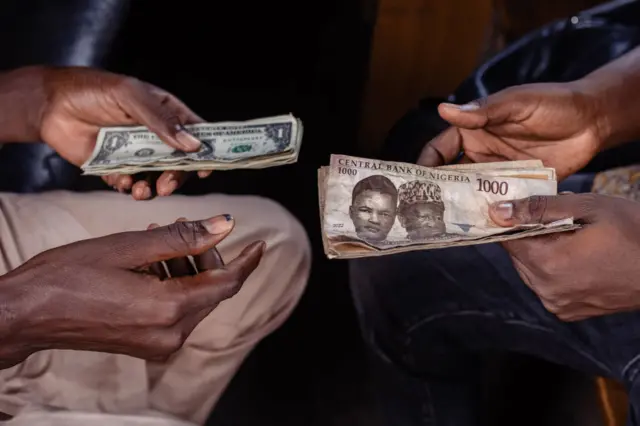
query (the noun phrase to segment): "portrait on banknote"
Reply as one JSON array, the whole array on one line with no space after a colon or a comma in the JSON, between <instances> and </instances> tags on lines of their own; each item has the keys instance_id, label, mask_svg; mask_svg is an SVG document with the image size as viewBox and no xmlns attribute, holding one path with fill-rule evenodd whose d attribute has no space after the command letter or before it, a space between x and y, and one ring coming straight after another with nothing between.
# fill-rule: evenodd
<instances>
[{"instance_id":1,"label":"portrait on banknote","mask_svg":"<svg viewBox=\"0 0 640 426\"><path fill-rule=\"evenodd\" d=\"M364 178L356 183L353 188L349 210L349 216L354 226L357 237L368 242L379 242L385 240L394 224L396 216L398 193L397 188L389 178L378 174Z\"/></svg>"},{"instance_id":2,"label":"portrait on banknote","mask_svg":"<svg viewBox=\"0 0 640 426\"><path fill-rule=\"evenodd\" d=\"M405 183L400 186L398 190L398 195L399 203L397 211L397 216L401 225L406 231L408 240L422 240L444 235L446 232L446 226L444 221L445 205L443 200L441 187L435 182L427 180L414 180Z\"/></svg>"}]
</instances>

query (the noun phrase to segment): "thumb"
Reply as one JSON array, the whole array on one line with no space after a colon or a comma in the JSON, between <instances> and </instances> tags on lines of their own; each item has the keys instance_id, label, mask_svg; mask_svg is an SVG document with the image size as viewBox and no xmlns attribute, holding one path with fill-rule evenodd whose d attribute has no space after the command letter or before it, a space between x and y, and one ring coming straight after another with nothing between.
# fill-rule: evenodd
<instances>
[{"instance_id":1,"label":"thumb","mask_svg":"<svg viewBox=\"0 0 640 426\"><path fill-rule=\"evenodd\" d=\"M463 105L459 105L448 103L443 103L438 106L438 111L441 117L453 126L466 129L478 129L482 128L488 124L490 120L488 102L489 102L488 98L482 101L473 101Z\"/></svg>"},{"instance_id":2,"label":"thumb","mask_svg":"<svg viewBox=\"0 0 640 426\"><path fill-rule=\"evenodd\" d=\"M220 215L202 221L178 222L163 227L159 227L144 231L125 232L91 240L91 244L97 244L99 252L106 253L99 261L116 266L128 268L135 268L149 265L158 262L186 256L196 256L214 247L229 235L234 226L234 219L229 215Z\"/></svg>"},{"instance_id":3,"label":"thumb","mask_svg":"<svg viewBox=\"0 0 640 426\"><path fill-rule=\"evenodd\" d=\"M128 115L157 135L163 142L176 149L189 152L197 151L201 146L201 142L187 131L183 124L193 122L199 122L204 121L172 95L147 83L133 79L126 85L122 85L118 94L119 103Z\"/></svg>"},{"instance_id":4,"label":"thumb","mask_svg":"<svg viewBox=\"0 0 640 426\"><path fill-rule=\"evenodd\" d=\"M564 219L571 218L583 222L592 222L596 214L597 206L597 199L591 194L568 194L553 196L534 196L518 200L508 201L502 201L491 205L489 209L490 218L499 226L508 227L525 224L545 224Z\"/></svg>"},{"instance_id":5,"label":"thumb","mask_svg":"<svg viewBox=\"0 0 640 426\"><path fill-rule=\"evenodd\" d=\"M439 104L438 111L441 117L452 125L456 127L473 130L496 124L503 124L527 107L526 101L523 97L524 92L516 87L513 87L499 92L482 99L473 101L462 105L447 103Z\"/></svg>"}]
</instances>

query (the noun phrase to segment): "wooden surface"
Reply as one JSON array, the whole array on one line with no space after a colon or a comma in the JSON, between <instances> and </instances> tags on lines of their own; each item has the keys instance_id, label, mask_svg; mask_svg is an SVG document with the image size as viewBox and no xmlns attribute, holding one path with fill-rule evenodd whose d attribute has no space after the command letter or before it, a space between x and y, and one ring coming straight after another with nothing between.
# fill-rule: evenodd
<instances>
[{"instance_id":1,"label":"wooden surface","mask_svg":"<svg viewBox=\"0 0 640 426\"><path fill-rule=\"evenodd\" d=\"M615 381L603 378L596 378L596 384L602 409L604 424L606 426L625 426L628 414L628 400L626 392L623 386Z\"/></svg>"},{"instance_id":2,"label":"wooden surface","mask_svg":"<svg viewBox=\"0 0 640 426\"><path fill-rule=\"evenodd\" d=\"M359 147L363 154L374 154L379 148L390 127L423 96L445 96L455 89L477 64L490 27L493 0L378 0L376 22L373 39L368 80L365 93Z\"/></svg>"}]
</instances>

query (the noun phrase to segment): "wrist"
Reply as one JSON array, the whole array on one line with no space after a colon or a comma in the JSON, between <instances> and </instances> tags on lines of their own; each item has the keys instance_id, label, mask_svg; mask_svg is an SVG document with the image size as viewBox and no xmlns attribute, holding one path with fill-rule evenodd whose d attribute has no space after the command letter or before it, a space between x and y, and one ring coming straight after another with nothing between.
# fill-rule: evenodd
<instances>
[{"instance_id":1,"label":"wrist","mask_svg":"<svg viewBox=\"0 0 640 426\"><path fill-rule=\"evenodd\" d=\"M640 69L635 68L627 70L625 67L620 66L598 70L578 81L576 83L591 101L597 111L596 120L600 135L600 151L604 150L636 140L640 139L640 122L637 118L637 112L640 107Z\"/></svg>"},{"instance_id":2,"label":"wrist","mask_svg":"<svg viewBox=\"0 0 640 426\"><path fill-rule=\"evenodd\" d=\"M611 108L608 104L610 101L607 87L598 81L588 76L584 78L570 83L583 100L587 106L586 109L589 120L592 124L592 132L595 142L596 153L610 148L620 143L616 130L615 117L610 116Z\"/></svg>"},{"instance_id":3,"label":"wrist","mask_svg":"<svg viewBox=\"0 0 640 426\"><path fill-rule=\"evenodd\" d=\"M40 125L43 113L46 107L47 100L46 87L46 81L47 68L40 66L29 66L0 74L0 142L32 142L40 140Z\"/></svg>"}]
</instances>

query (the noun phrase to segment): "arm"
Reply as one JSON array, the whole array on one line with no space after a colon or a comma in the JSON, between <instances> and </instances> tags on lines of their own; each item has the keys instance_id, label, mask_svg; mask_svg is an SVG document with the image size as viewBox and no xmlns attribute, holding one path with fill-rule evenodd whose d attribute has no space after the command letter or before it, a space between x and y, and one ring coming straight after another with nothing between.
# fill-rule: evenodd
<instances>
[{"instance_id":1,"label":"arm","mask_svg":"<svg viewBox=\"0 0 640 426\"><path fill-rule=\"evenodd\" d=\"M600 130L602 143L601 149L605 150L640 138L640 48L636 48L612 62L598 69L576 82L583 92L593 97L596 101L601 119L598 125Z\"/></svg>"},{"instance_id":2,"label":"arm","mask_svg":"<svg viewBox=\"0 0 640 426\"><path fill-rule=\"evenodd\" d=\"M0 73L0 143L7 142L32 142L40 140L40 126L41 118L46 102L45 75L45 68L35 66L22 68L6 72Z\"/></svg>"}]
</instances>

